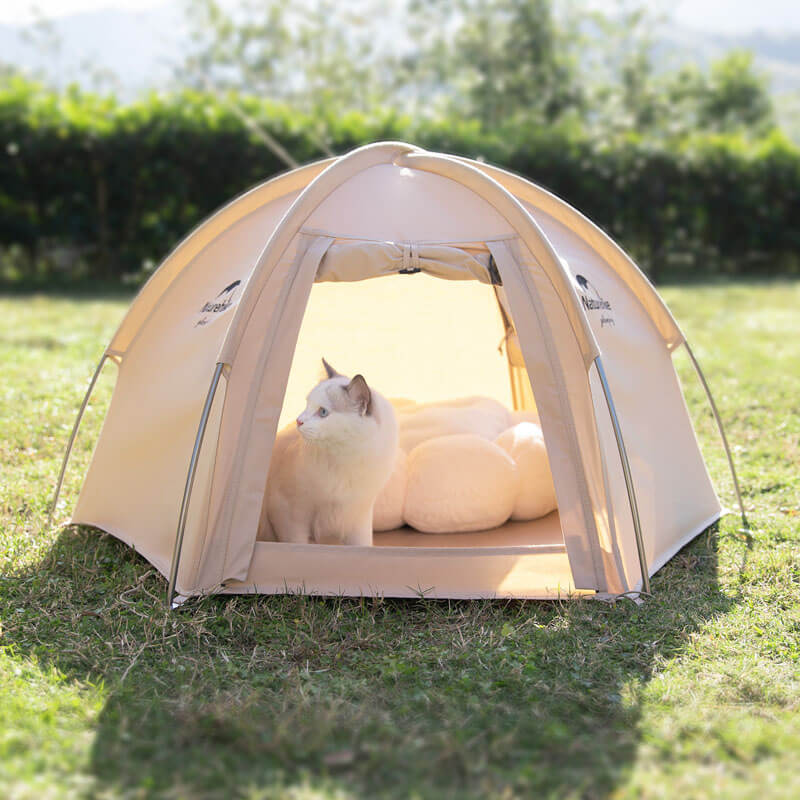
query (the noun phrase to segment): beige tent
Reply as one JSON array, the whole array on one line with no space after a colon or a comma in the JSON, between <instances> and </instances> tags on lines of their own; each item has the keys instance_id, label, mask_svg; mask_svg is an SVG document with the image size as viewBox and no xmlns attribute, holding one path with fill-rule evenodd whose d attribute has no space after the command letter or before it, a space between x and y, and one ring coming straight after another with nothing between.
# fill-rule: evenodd
<instances>
[{"instance_id":1,"label":"beige tent","mask_svg":"<svg viewBox=\"0 0 800 800\"><path fill-rule=\"evenodd\" d=\"M329 595L552 598L586 593L604 596L649 589L649 576L722 514L689 418L671 355L686 339L655 289L616 244L571 206L524 179L482 163L424 151L403 143L379 143L286 173L257 187L222 208L180 243L137 296L101 359L86 400L106 359L119 366L114 394L71 521L101 528L135 548L169 580L169 599L207 593L276 593L300 591ZM300 411L322 354L345 371L360 372L385 394L427 400L475 394L494 396L519 409L537 407L553 473L559 510L544 518L471 534L426 535L405 529L375 535L373 547L342 547L255 541L272 446L278 423ZM86 399L64 459L66 464Z\"/></svg>"}]
</instances>

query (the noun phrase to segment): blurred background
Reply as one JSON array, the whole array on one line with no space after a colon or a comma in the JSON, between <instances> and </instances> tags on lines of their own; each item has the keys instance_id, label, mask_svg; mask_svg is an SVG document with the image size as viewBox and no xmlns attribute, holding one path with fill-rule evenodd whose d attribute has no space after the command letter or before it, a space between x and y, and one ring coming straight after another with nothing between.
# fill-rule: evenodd
<instances>
[{"instance_id":1,"label":"blurred background","mask_svg":"<svg viewBox=\"0 0 800 800\"><path fill-rule=\"evenodd\" d=\"M800 272L800 4L786 0L764 0L747 6L719 0L652 2L597 0L413 0L334 2L330 0L42 0L35 6L12 2L0 5L0 281L6 285L45 285L87 281L136 284L145 279L176 241L221 203L281 170L379 139L403 139L428 148L485 159L527 176L565 198L615 237L654 279Z\"/></svg>"}]
</instances>

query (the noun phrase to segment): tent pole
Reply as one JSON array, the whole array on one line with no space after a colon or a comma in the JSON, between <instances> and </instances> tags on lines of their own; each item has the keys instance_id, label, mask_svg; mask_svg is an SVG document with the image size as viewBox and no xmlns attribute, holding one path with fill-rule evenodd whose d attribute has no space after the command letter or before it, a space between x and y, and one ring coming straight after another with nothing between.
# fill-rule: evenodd
<instances>
[{"instance_id":1,"label":"tent pole","mask_svg":"<svg viewBox=\"0 0 800 800\"><path fill-rule=\"evenodd\" d=\"M89 384L80 407L69 438L55 490L49 510L48 516L51 519L55 511L62 487L68 463L72 450L85 410L105 362L108 357L108 353L104 353L99 362Z\"/></svg>"},{"instance_id":2,"label":"tent pole","mask_svg":"<svg viewBox=\"0 0 800 800\"><path fill-rule=\"evenodd\" d=\"M202 412L196 437L190 460L184 492L181 505L169 576L167 594L167 608L172 608L183 540L192 490L199 457L214 397L224 365L222 362L217 362Z\"/></svg>"},{"instance_id":3,"label":"tent pole","mask_svg":"<svg viewBox=\"0 0 800 800\"><path fill-rule=\"evenodd\" d=\"M744 507L739 483L727 437L725 433L723 424L711 392L709 385L699 364L688 342L684 338L684 344L691 361L705 392L721 438L727 458L734 485L741 516L744 526L749 527Z\"/></svg>"},{"instance_id":4,"label":"tent pole","mask_svg":"<svg viewBox=\"0 0 800 800\"><path fill-rule=\"evenodd\" d=\"M595 363L608 407L621 461L632 517L642 580L642 588L647 594L651 592L647 562L638 509L629 461L623 439L620 425L602 361L600 356L596 356Z\"/></svg>"}]
</instances>

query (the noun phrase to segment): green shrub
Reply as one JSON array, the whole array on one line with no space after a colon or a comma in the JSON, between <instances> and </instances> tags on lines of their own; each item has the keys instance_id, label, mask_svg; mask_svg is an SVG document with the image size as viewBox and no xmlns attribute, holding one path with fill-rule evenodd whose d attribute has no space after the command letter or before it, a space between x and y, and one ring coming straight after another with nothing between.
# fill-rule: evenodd
<instances>
[{"instance_id":1,"label":"green shrub","mask_svg":"<svg viewBox=\"0 0 800 800\"><path fill-rule=\"evenodd\" d=\"M324 128L327 149L337 153L379 139L407 139L427 148L487 159L533 180L563 197L611 234L656 278L670 272L712 273L797 271L800 261L800 150L777 132L755 143L734 136L700 135L669 143L630 138L611 144L594 143L589 133L573 130L484 130L478 123L452 119L417 121L388 113L331 115L322 125L283 106L249 97L225 101L197 92L150 96L129 104L72 89L59 94L15 77L0 92L0 244L4 277L51 279L55 273L115 279L158 262L187 231L231 197L286 168L231 106L233 101L301 163L325 156L317 131Z\"/></svg>"}]
</instances>

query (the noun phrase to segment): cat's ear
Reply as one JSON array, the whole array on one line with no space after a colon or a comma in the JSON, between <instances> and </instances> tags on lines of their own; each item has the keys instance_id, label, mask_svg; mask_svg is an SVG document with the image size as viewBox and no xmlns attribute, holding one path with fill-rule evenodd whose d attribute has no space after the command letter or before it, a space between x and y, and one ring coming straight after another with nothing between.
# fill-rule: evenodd
<instances>
[{"instance_id":1,"label":"cat's ear","mask_svg":"<svg viewBox=\"0 0 800 800\"><path fill-rule=\"evenodd\" d=\"M336 377L344 377L339 373L328 363L323 356L322 362L327 379L330 379Z\"/></svg>"},{"instance_id":2,"label":"cat's ear","mask_svg":"<svg viewBox=\"0 0 800 800\"><path fill-rule=\"evenodd\" d=\"M356 407L360 415L366 415L370 413L371 409L371 393L366 381L362 375L358 374L353 378L345 389L351 401Z\"/></svg>"}]
</instances>

